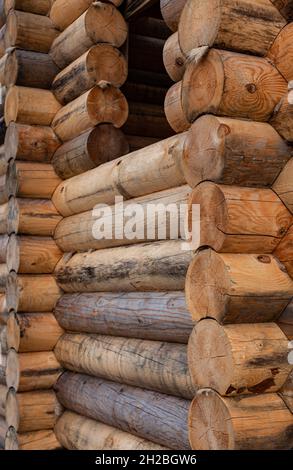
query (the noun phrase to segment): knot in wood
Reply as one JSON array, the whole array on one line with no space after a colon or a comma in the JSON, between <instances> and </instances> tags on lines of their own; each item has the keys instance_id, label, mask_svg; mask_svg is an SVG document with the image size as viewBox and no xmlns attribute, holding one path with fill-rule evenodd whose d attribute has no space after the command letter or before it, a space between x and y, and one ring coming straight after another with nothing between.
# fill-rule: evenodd
<instances>
[{"instance_id":1,"label":"knot in wood","mask_svg":"<svg viewBox=\"0 0 293 470\"><path fill-rule=\"evenodd\" d=\"M250 83L246 85L246 88L249 93L254 94L257 90L257 88L255 84L254 83Z\"/></svg>"},{"instance_id":2,"label":"knot in wood","mask_svg":"<svg viewBox=\"0 0 293 470\"><path fill-rule=\"evenodd\" d=\"M271 262L271 260L270 256L266 255L259 255L257 258L259 262L265 263L266 264L270 264Z\"/></svg>"}]
</instances>

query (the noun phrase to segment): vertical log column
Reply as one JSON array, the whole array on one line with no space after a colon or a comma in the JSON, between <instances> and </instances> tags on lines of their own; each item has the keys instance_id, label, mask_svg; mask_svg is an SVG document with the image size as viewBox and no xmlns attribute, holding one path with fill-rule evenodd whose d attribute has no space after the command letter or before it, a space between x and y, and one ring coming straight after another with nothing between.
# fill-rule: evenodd
<instances>
[{"instance_id":1,"label":"vertical log column","mask_svg":"<svg viewBox=\"0 0 293 470\"><path fill-rule=\"evenodd\" d=\"M52 274L62 255L53 239L54 230L61 217L51 201L52 195L60 180L50 162L54 153L61 143L50 126L55 114L61 107L51 91L52 82L59 70L48 53L54 40L59 34L59 30L47 16L51 6L51 1L31 2L18 0L3 2L7 17L4 40L6 50L0 61L0 80L6 91L4 118L7 127L1 159L1 180L0 197L6 222L1 224L1 261L6 268L1 271L1 284L5 285L1 306L2 342L5 346L5 377L2 401L6 424L9 429L4 444L6 449L52 449L60 447L53 430L60 408L55 393L52 388L61 372L61 367L56 359L53 349L62 332L54 316L53 309L61 293Z\"/></svg>"}]
</instances>

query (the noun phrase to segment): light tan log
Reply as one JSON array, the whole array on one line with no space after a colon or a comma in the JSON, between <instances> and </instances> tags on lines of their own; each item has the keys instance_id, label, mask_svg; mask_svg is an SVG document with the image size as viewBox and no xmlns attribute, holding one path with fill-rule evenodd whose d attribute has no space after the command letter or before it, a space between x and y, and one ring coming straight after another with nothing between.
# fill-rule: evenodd
<instances>
[{"instance_id":1,"label":"light tan log","mask_svg":"<svg viewBox=\"0 0 293 470\"><path fill-rule=\"evenodd\" d=\"M162 139L166 139L174 134L171 127L166 119L163 107L159 105L136 102L129 102L129 116L122 130L127 134L134 135L141 134L147 137L154 137ZM143 126L141 126L141 122L143 122Z\"/></svg>"},{"instance_id":2,"label":"light tan log","mask_svg":"<svg viewBox=\"0 0 293 470\"><path fill-rule=\"evenodd\" d=\"M289 92L286 92L275 108L272 116L270 120L271 125L275 128L278 133L286 140L292 143L293 141L293 133L292 129L293 121L293 91L290 87Z\"/></svg>"},{"instance_id":3,"label":"light tan log","mask_svg":"<svg viewBox=\"0 0 293 470\"><path fill-rule=\"evenodd\" d=\"M169 37L165 43L164 48L163 55L163 59L166 70L171 79L176 82L182 80L185 70L185 58L180 48L178 40L178 33L175 33Z\"/></svg>"},{"instance_id":4,"label":"light tan log","mask_svg":"<svg viewBox=\"0 0 293 470\"><path fill-rule=\"evenodd\" d=\"M43 88L47 89L51 88L53 80L59 70L54 63L48 54L28 51L17 49L10 49L0 61L0 81L4 86L9 87L14 85L31 87L34 88Z\"/></svg>"},{"instance_id":5,"label":"light tan log","mask_svg":"<svg viewBox=\"0 0 293 470\"><path fill-rule=\"evenodd\" d=\"M288 339L275 323L264 323L231 325L221 326L213 319L205 319L197 323L190 337L188 345L188 364L193 383L200 388L205 386L216 391L221 395L231 396L245 394L259 394L279 391L286 381L293 367L288 362Z\"/></svg>"},{"instance_id":6,"label":"light tan log","mask_svg":"<svg viewBox=\"0 0 293 470\"><path fill-rule=\"evenodd\" d=\"M12 432L13 428L11 428L8 433L6 441L6 446L7 450L23 450L27 451L38 450L38 451L42 450L46 451L50 450L59 450L61 446L57 440L54 431L50 430L45 430L21 433Z\"/></svg>"},{"instance_id":7,"label":"light tan log","mask_svg":"<svg viewBox=\"0 0 293 470\"><path fill-rule=\"evenodd\" d=\"M187 304L193 319L197 320L207 317L212 317L222 323L258 323L275 320L288 305L293 294L293 282L285 269L273 255L233 254L218 254L212 250L208 249L200 252L195 256L188 270L185 287Z\"/></svg>"},{"instance_id":8,"label":"light tan log","mask_svg":"<svg viewBox=\"0 0 293 470\"><path fill-rule=\"evenodd\" d=\"M9 166L8 177L8 186L12 186L10 195L16 196L22 198L51 199L52 196L55 190L61 181L51 164L34 162L35 163L25 162L16 162Z\"/></svg>"},{"instance_id":9,"label":"light tan log","mask_svg":"<svg viewBox=\"0 0 293 470\"><path fill-rule=\"evenodd\" d=\"M0 416L1 418L5 418L6 416L6 403L8 391L7 387L4 385L0 384Z\"/></svg>"},{"instance_id":10,"label":"light tan log","mask_svg":"<svg viewBox=\"0 0 293 470\"><path fill-rule=\"evenodd\" d=\"M181 15L178 30L180 47L185 55L192 54L193 50L201 46L217 47L264 56L268 51L279 32L286 24L286 22L280 13L272 4L270 0L263 0L259 3L252 0L238 0L231 4L230 0L187 0Z\"/></svg>"},{"instance_id":11,"label":"light tan log","mask_svg":"<svg viewBox=\"0 0 293 470\"><path fill-rule=\"evenodd\" d=\"M180 18L181 14L186 2L186 0L160 0L160 5L161 13L165 22L169 28L173 31L177 31Z\"/></svg>"},{"instance_id":12,"label":"light tan log","mask_svg":"<svg viewBox=\"0 0 293 470\"><path fill-rule=\"evenodd\" d=\"M59 29L63 30L69 26L90 7L93 2L92 0L55 0L50 11L50 18L56 25ZM117 7L121 5L122 0L110 0L108 1Z\"/></svg>"},{"instance_id":13,"label":"light tan log","mask_svg":"<svg viewBox=\"0 0 293 470\"><path fill-rule=\"evenodd\" d=\"M203 116L194 123L189 131L156 143L81 175L60 184L53 197L54 203L63 216L67 216L92 209L97 204L101 203L114 204L115 195L121 195L126 199L137 197L170 188L182 185L187 181L190 186L194 187L203 180L211 180L226 184L234 184L244 186L271 186L292 154L289 147L269 124L252 122L211 116ZM261 138L262 146L258 145Z\"/></svg>"},{"instance_id":14,"label":"light tan log","mask_svg":"<svg viewBox=\"0 0 293 470\"><path fill-rule=\"evenodd\" d=\"M268 53L268 57L274 64L279 71L288 82L293 80L293 67L291 63L291 57L293 57L293 48L292 44L293 34L293 26L291 22L288 25L284 27L276 38L273 44Z\"/></svg>"},{"instance_id":15,"label":"light tan log","mask_svg":"<svg viewBox=\"0 0 293 470\"><path fill-rule=\"evenodd\" d=\"M188 370L186 345L154 341L97 335L71 334L64 334L55 347L55 355L64 368L76 372L83 373L110 380L144 388L190 399L194 396L197 386L192 386Z\"/></svg>"},{"instance_id":16,"label":"light tan log","mask_svg":"<svg viewBox=\"0 0 293 470\"><path fill-rule=\"evenodd\" d=\"M182 107L189 122L193 122L199 115L208 113L238 118L250 119L257 121L268 121L275 108L286 92L287 82L272 64L265 59L221 50L211 49L208 53L200 62L192 61L187 63L182 85Z\"/></svg>"},{"instance_id":17,"label":"light tan log","mask_svg":"<svg viewBox=\"0 0 293 470\"><path fill-rule=\"evenodd\" d=\"M130 200L123 204L110 206L106 211L102 210L90 211L64 218L57 226L54 235L54 239L63 252L80 252L94 249L111 248L119 246L134 244L156 240L162 240L179 239L191 241L192 236L193 224L196 218L196 212L192 213L194 207L190 207L190 225L188 233L186 225L188 203L191 196L191 190L189 186L185 185L164 191ZM133 205L138 205L134 224L128 221L133 212ZM284 212L288 214L288 227L293 220L290 214L285 208ZM198 246L195 240L195 249Z\"/></svg>"},{"instance_id":18,"label":"light tan log","mask_svg":"<svg viewBox=\"0 0 293 470\"><path fill-rule=\"evenodd\" d=\"M280 392L280 394L282 398L292 413L293 415L293 374L292 371L287 381L284 386Z\"/></svg>"},{"instance_id":19,"label":"light tan log","mask_svg":"<svg viewBox=\"0 0 293 470\"><path fill-rule=\"evenodd\" d=\"M55 116L52 123L52 127L57 136L64 142L76 138L82 133L101 123L110 123L119 128L126 122L128 115L128 105L125 97L120 90L108 84L96 86L59 110Z\"/></svg>"},{"instance_id":20,"label":"light tan log","mask_svg":"<svg viewBox=\"0 0 293 470\"><path fill-rule=\"evenodd\" d=\"M115 195L122 195L128 198L134 197L181 185L185 183L180 167L180 161L181 155L180 148L184 143L186 135L182 134L152 145L146 148L115 160L60 184L53 196L53 202L64 217L72 214L91 210L95 205L100 203L113 204L115 200Z\"/></svg>"},{"instance_id":21,"label":"light tan log","mask_svg":"<svg viewBox=\"0 0 293 470\"><path fill-rule=\"evenodd\" d=\"M4 145L7 158L12 160L16 159L20 160L42 162L50 162L52 157L57 149L61 144L54 132L50 127L40 126L34 126L11 122L8 127L5 137L5 143Z\"/></svg>"},{"instance_id":22,"label":"light tan log","mask_svg":"<svg viewBox=\"0 0 293 470\"><path fill-rule=\"evenodd\" d=\"M167 448L135 436L112 427L69 411L66 411L59 419L55 427L56 436L64 448L70 450L158 450L166 450Z\"/></svg>"},{"instance_id":23,"label":"light tan log","mask_svg":"<svg viewBox=\"0 0 293 470\"><path fill-rule=\"evenodd\" d=\"M128 72L126 59L118 49L109 44L97 44L91 48L58 74L55 78L52 85L52 90L60 103L65 104L73 100L102 81L109 83L116 87L121 87L126 80Z\"/></svg>"},{"instance_id":24,"label":"light tan log","mask_svg":"<svg viewBox=\"0 0 293 470\"><path fill-rule=\"evenodd\" d=\"M125 291L164 291L183 290L187 270L192 257L192 252L182 249L182 242L178 240L155 242L130 246L127 250L123 247L95 251L91 253L76 254L69 259L64 258L56 267L56 278L59 286L66 292ZM109 266L109 259L112 260Z\"/></svg>"},{"instance_id":25,"label":"light tan log","mask_svg":"<svg viewBox=\"0 0 293 470\"><path fill-rule=\"evenodd\" d=\"M271 0L274 5L278 8L282 15L288 20L292 20L293 18L293 4L292 0Z\"/></svg>"},{"instance_id":26,"label":"light tan log","mask_svg":"<svg viewBox=\"0 0 293 470\"><path fill-rule=\"evenodd\" d=\"M67 179L94 168L102 164L120 157L128 153L129 149L128 141L121 130L116 128L111 124L101 124L83 133L74 139L63 144L56 152L53 158L52 163L57 174L63 179Z\"/></svg>"},{"instance_id":27,"label":"light tan log","mask_svg":"<svg viewBox=\"0 0 293 470\"><path fill-rule=\"evenodd\" d=\"M55 308L55 315L61 327L68 331L128 337L171 342L187 343L194 324L186 307L184 292L146 292L110 293L67 294L61 297Z\"/></svg>"},{"instance_id":28,"label":"light tan log","mask_svg":"<svg viewBox=\"0 0 293 470\"><path fill-rule=\"evenodd\" d=\"M284 203L289 210L293 213L293 185L292 181L293 177L293 159L291 158L288 162L279 176L276 180L273 186L273 189Z\"/></svg>"},{"instance_id":29,"label":"light tan log","mask_svg":"<svg viewBox=\"0 0 293 470\"><path fill-rule=\"evenodd\" d=\"M292 427L292 415L282 399L275 393L264 394L234 398L221 397L214 391L210 389L203 389L198 392L192 403L189 413L189 438L192 449L201 450L272 450L288 450L293 446Z\"/></svg>"},{"instance_id":30,"label":"light tan log","mask_svg":"<svg viewBox=\"0 0 293 470\"><path fill-rule=\"evenodd\" d=\"M17 198L18 218L18 234L44 236L52 236L58 223L62 218L50 200L42 199Z\"/></svg>"},{"instance_id":31,"label":"light tan log","mask_svg":"<svg viewBox=\"0 0 293 470\"><path fill-rule=\"evenodd\" d=\"M47 16L35 14L15 10L11 10L7 17L6 30L6 47L16 47L20 49L48 53L53 42L58 36L59 32L51 20Z\"/></svg>"},{"instance_id":32,"label":"light tan log","mask_svg":"<svg viewBox=\"0 0 293 470\"><path fill-rule=\"evenodd\" d=\"M293 340L293 302L292 300L283 312L281 316L279 317L277 322L279 326L288 338L288 339Z\"/></svg>"},{"instance_id":33,"label":"light tan log","mask_svg":"<svg viewBox=\"0 0 293 470\"><path fill-rule=\"evenodd\" d=\"M6 417L8 425L14 427L14 429L20 432L29 432L48 429L53 429L57 421L58 417L62 412L54 391L32 391L24 393L16 393L12 388L8 394L6 412Z\"/></svg>"},{"instance_id":34,"label":"light tan log","mask_svg":"<svg viewBox=\"0 0 293 470\"><path fill-rule=\"evenodd\" d=\"M53 43L51 49L51 55L56 64L62 69L79 57L96 43L108 43L116 47L120 47L125 41L127 37L127 26L124 19L121 14L114 5L99 2L95 2L80 16L57 37Z\"/></svg>"},{"instance_id":35,"label":"light tan log","mask_svg":"<svg viewBox=\"0 0 293 470\"><path fill-rule=\"evenodd\" d=\"M53 313L24 313L16 315L10 315L7 324L7 342L9 347L13 347L16 351L23 353L28 352L33 352L52 351L61 335L63 334L63 330L59 325Z\"/></svg>"},{"instance_id":36,"label":"light tan log","mask_svg":"<svg viewBox=\"0 0 293 470\"><path fill-rule=\"evenodd\" d=\"M272 253L284 236L293 222L293 217L279 198L271 189L248 188L225 185L218 185L208 182L203 182L193 190L189 199L189 230L192 231L192 211L193 205L200 205L200 246L209 246L218 252L237 253Z\"/></svg>"},{"instance_id":37,"label":"light tan log","mask_svg":"<svg viewBox=\"0 0 293 470\"><path fill-rule=\"evenodd\" d=\"M5 11L7 15L10 10L19 10L37 14L40 15L46 15L50 12L51 6L54 0L40 0L36 1L32 0L4 0Z\"/></svg>"},{"instance_id":38,"label":"light tan log","mask_svg":"<svg viewBox=\"0 0 293 470\"><path fill-rule=\"evenodd\" d=\"M115 383L84 375L65 372L56 384L57 397L63 406L79 414L122 430L172 449L190 450L188 439L188 409L190 405L190 401L159 393Z\"/></svg>"},{"instance_id":39,"label":"light tan log","mask_svg":"<svg viewBox=\"0 0 293 470\"><path fill-rule=\"evenodd\" d=\"M7 355L6 380L8 388L13 387L16 391L21 392L47 389L51 389L55 384L62 371L61 365L57 360L54 352L47 352L17 353L12 348Z\"/></svg>"},{"instance_id":40,"label":"light tan log","mask_svg":"<svg viewBox=\"0 0 293 470\"><path fill-rule=\"evenodd\" d=\"M20 312L49 312L53 310L56 303L62 293L57 284L54 277L50 275L18 275L16 280L12 274L10 274L11 279L8 285L7 296L7 303L9 306L9 310L14 310Z\"/></svg>"},{"instance_id":41,"label":"light tan log","mask_svg":"<svg viewBox=\"0 0 293 470\"><path fill-rule=\"evenodd\" d=\"M274 254L281 262L286 268L289 274L293 279L293 225L292 225L277 247L274 253Z\"/></svg>"},{"instance_id":42,"label":"light tan log","mask_svg":"<svg viewBox=\"0 0 293 470\"><path fill-rule=\"evenodd\" d=\"M41 89L25 87L13 86L8 92L5 102L5 120L7 127L12 121L24 124L49 126L53 120L54 117L61 107L51 91Z\"/></svg>"},{"instance_id":43,"label":"light tan log","mask_svg":"<svg viewBox=\"0 0 293 470\"><path fill-rule=\"evenodd\" d=\"M292 150L270 124L218 117L209 115L200 117L191 127L187 134L183 152L182 165L187 182L192 188L205 179L225 184L231 185L259 187L271 186L289 159Z\"/></svg>"},{"instance_id":44,"label":"light tan log","mask_svg":"<svg viewBox=\"0 0 293 470\"><path fill-rule=\"evenodd\" d=\"M19 265L18 272L22 274L49 274L53 272L57 264L60 260L62 256L62 253L54 241L51 237L23 236L18 236L17 241L18 246L17 250L19 254Z\"/></svg>"},{"instance_id":45,"label":"light tan log","mask_svg":"<svg viewBox=\"0 0 293 470\"><path fill-rule=\"evenodd\" d=\"M190 123L186 118L182 106L182 99L181 101L182 93L182 81L179 81L170 88L167 93L165 99L164 107L165 113L167 120L172 128L176 133L183 132L189 129Z\"/></svg>"}]
</instances>

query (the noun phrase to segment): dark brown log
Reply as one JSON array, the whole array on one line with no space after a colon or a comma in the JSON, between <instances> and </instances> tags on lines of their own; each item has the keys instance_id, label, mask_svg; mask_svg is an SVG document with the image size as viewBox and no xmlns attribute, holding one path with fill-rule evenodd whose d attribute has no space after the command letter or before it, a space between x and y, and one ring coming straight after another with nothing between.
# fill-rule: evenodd
<instances>
[{"instance_id":1,"label":"dark brown log","mask_svg":"<svg viewBox=\"0 0 293 470\"><path fill-rule=\"evenodd\" d=\"M130 32L134 33L155 38L167 40L166 39L170 36L171 32L164 20L150 16L143 16L130 23Z\"/></svg>"},{"instance_id":2,"label":"dark brown log","mask_svg":"<svg viewBox=\"0 0 293 470\"><path fill-rule=\"evenodd\" d=\"M82 375L65 372L60 378L56 385L57 396L63 406L80 414L149 440L170 448L184 450L190 449L188 438L187 420L190 401L145 390Z\"/></svg>"},{"instance_id":3,"label":"dark brown log","mask_svg":"<svg viewBox=\"0 0 293 470\"><path fill-rule=\"evenodd\" d=\"M125 11L124 13L127 20L128 20L135 17L141 13L146 9L150 8L152 6L156 3L156 0L127 0L126 3Z\"/></svg>"},{"instance_id":4,"label":"dark brown log","mask_svg":"<svg viewBox=\"0 0 293 470\"><path fill-rule=\"evenodd\" d=\"M164 105L164 101L167 90L167 88L163 87L147 85L138 83L134 83L127 81L125 85L121 89L128 101L135 102L145 103L150 104L154 104L162 106Z\"/></svg>"},{"instance_id":5,"label":"dark brown log","mask_svg":"<svg viewBox=\"0 0 293 470\"><path fill-rule=\"evenodd\" d=\"M57 149L62 144L54 132L50 127L40 126L34 126L11 122L8 127L5 137L5 152L9 160L13 160L16 158L20 160L43 162L50 162L52 157Z\"/></svg>"},{"instance_id":6,"label":"dark brown log","mask_svg":"<svg viewBox=\"0 0 293 470\"><path fill-rule=\"evenodd\" d=\"M102 293L63 295L55 307L55 314L59 323L65 330L70 331L101 334L170 342L187 343L190 334L194 324L186 307L184 293L176 292L163 293L159 292L143 293Z\"/></svg>"},{"instance_id":7,"label":"dark brown log","mask_svg":"<svg viewBox=\"0 0 293 470\"><path fill-rule=\"evenodd\" d=\"M117 129L111 124L101 124L93 128L61 146L54 155L52 163L57 174L63 179L71 178L76 175L81 174L102 164L117 158L128 153L129 147L127 140L121 130Z\"/></svg>"},{"instance_id":8,"label":"dark brown log","mask_svg":"<svg viewBox=\"0 0 293 470\"><path fill-rule=\"evenodd\" d=\"M271 0L274 5L278 8L282 15L288 20L292 20L293 18L293 4L292 0Z\"/></svg>"},{"instance_id":9,"label":"dark brown log","mask_svg":"<svg viewBox=\"0 0 293 470\"><path fill-rule=\"evenodd\" d=\"M136 135L141 135L147 137L157 137L161 139L165 139L175 133L170 126L165 116L164 110L161 106L143 103L131 102L129 105L129 116L126 123L122 128L125 134Z\"/></svg>"},{"instance_id":10,"label":"dark brown log","mask_svg":"<svg viewBox=\"0 0 293 470\"><path fill-rule=\"evenodd\" d=\"M160 141L160 139L158 138L135 136L127 135L126 138L129 144L129 151L132 152L142 149L155 143Z\"/></svg>"},{"instance_id":11,"label":"dark brown log","mask_svg":"<svg viewBox=\"0 0 293 470\"><path fill-rule=\"evenodd\" d=\"M135 35L130 34L129 39L129 65L130 69L145 70L156 73L164 73L165 71L163 60L163 51L165 40L151 37L143 36L139 34Z\"/></svg>"},{"instance_id":12,"label":"dark brown log","mask_svg":"<svg viewBox=\"0 0 293 470\"><path fill-rule=\"evenodd\" d=\"M54 78L59 70L54 63L48 54L28 51L17 49L10 49L0 61L0 80L3 85L9 87L14 85L38 88L50 89Z\"/></svg>"}]
</instances>

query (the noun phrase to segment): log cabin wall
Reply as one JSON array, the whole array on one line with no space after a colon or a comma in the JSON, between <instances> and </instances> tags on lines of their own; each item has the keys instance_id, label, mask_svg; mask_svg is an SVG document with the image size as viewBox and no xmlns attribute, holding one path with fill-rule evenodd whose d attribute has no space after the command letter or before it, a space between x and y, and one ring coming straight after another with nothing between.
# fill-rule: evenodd
<instances>
[{"instance_id":1,"label":"log cabin wall","mask_svg":"<svg viewBox=\"0 0 293 470\"><path fill-rule=\"evenodd\" d=\"M288 362L288 339L292 339L292 146L291 43L290 2L238 1L236 10L225 0L163 0L159 2L95 2L82 0L29 2L4 2L1 36L1 84L7 88L4 115L7 130L1 154L1 261L3 292L1 299L1 344L5 354L0 370L0 447L27 449L52 449L62 446L68 449L286 449L293 446L292 369ZM106 241L93 238L93 208L98 203L114 205L116 195L141 205L144 214L148 203L201 205L201 230L198 248L183 251L181 239L160 239L158 219L154 222L154 237L136 241L123 236ZM189 212L189 230L193 221Z\"/></svg>"}]
</instances>

